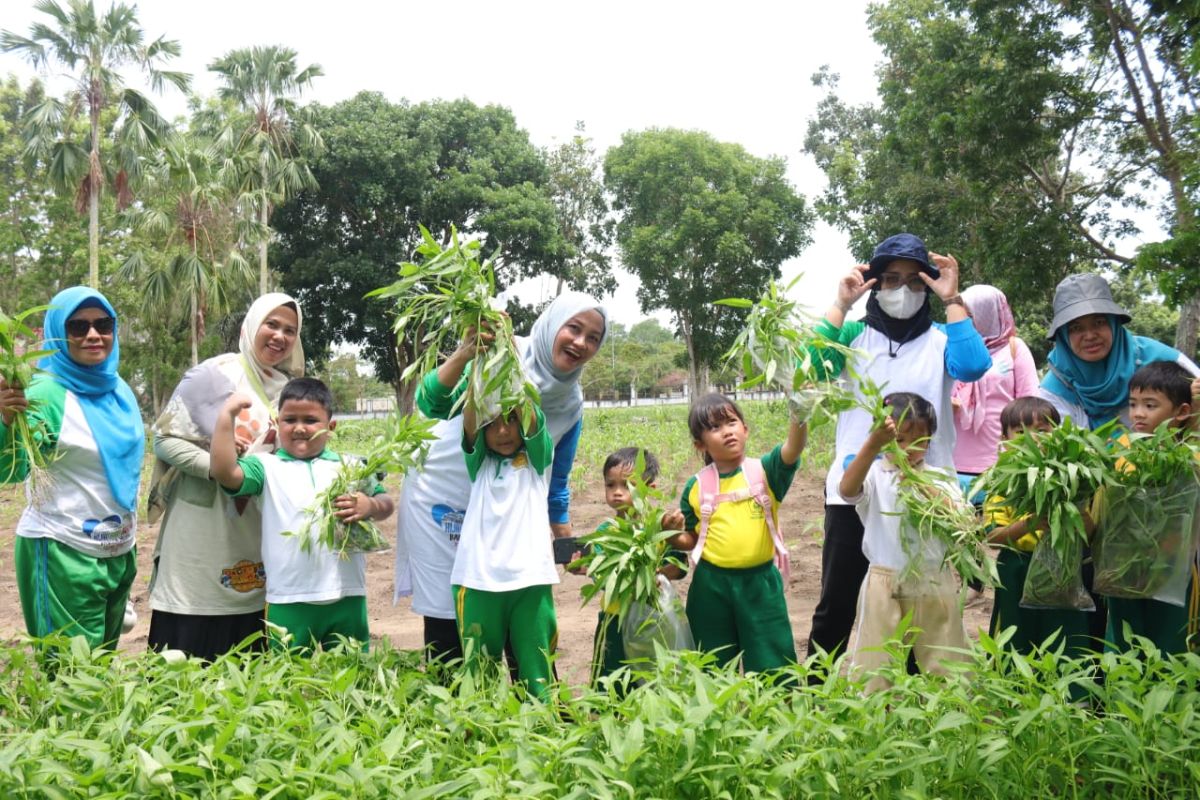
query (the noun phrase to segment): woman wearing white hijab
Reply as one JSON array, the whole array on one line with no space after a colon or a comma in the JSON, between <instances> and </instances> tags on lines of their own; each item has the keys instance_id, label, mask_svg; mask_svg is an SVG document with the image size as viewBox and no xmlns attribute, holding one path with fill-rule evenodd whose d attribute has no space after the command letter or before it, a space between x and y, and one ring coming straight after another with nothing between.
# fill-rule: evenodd
<instances>
[{"instance_id":1,"label":"woman wearing white hijab","mask_svg":"<svg viewBox=\"0 0 1200 800\"><path fill-rule=\"evenodd\" d=\"M209 447L219 408L234 391L252 398L253 405L241 413L235 432L241 453L272 452L275 446L274 420L279 393L290 378L303 375L304 358L299 339L301 316L298 304L287 294L269 293L253 302L240 329L239 352L216 356L192 368L184 376L154 426L154 451L158 458L150 501L150 522L162 515L150 588L152 614L148 644L154 649L175 649L210 660L229 650L253 633L264 630L265 582L261 555L261 515L255 504L227 496L209 476Z\"/></svg>"},{"instance_id":2,"label":"woman wearing white hijab","mask_svg":"<svg viewBox=\"0 0 1200 800\"><path fill-rule=\"evenodd\" d=\"M437 372L426 374L417 395L417 404L427 416L442 419L434 429L436 437L422 472L406 476L399 506L395 577L395 598L412 595L412 611L425 617L424 635L429 657L447 659L461 656L450 581L463 516L472 487L461 448L462 416L446 419L457 392L437 391ZM558 296L536 320L529 337L516 338L525 373L539 389L545 420L555 446L548 501L551 526L556 537L570 536L568 479L582 426L583 394L578 382L584 364L598 352L606 335L607 315L603 306L587 294L568 292ZM473 353L461 347L450 359L469 360Z\"/></svg>"}]
</instances>

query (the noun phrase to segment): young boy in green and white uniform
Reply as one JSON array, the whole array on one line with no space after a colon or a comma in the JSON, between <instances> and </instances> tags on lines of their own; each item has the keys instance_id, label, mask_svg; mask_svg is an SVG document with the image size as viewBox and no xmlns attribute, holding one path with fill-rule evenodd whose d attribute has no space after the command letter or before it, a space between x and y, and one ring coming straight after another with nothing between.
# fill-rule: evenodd
<instances>
[{"instance_id":1,"label":"young boy in green and white uniform","mask_svg":"<svg viewBox=\"0 0 1200 800\"><path fill-rule=\"evenodd\" d=\"M658 461L652 453L641 448L628 447L617 450L608 456L603 466L605 501L618 518L628 514L631 504L629 481L637 465L640 453L643 465L641 480L654 487L660 469ZM604 647L602 652L594 653L598 663L593 664L592 674L599 678L614 674L625 662L625 651L616 608L604 599L594 636L594 644L598 644L603 636ZM687 572L679 565L686 563L687 551L694 545L694 537L682 532L684 515L676 508L663 515L662 525L663 529L679 529L682 533L673 538L673 542L683 539L686 543L683 549L671 549L658 572L671 581L682 579ZM606 521L596 530L603 530L608 525Z\"/></svg>"},{"instance_id":2,"label":"young boy in green and white uniform","mask_svg":"<svg viewBox=\"0 0 1200 800\"><path fill-rule=\"evenodd\" d=\"M1200 646L1200 574L1197 567L1197 552L1192 550L1178 555L1189 561L1190 577L1186 595L1186 605L1182 607L1157 600L1107 597L1108 615L1105 637L1106 648L1120 652L1131 648L1124 633L1127 624L1133 634L1149 639L1165 654L1180 654ZM1148 435L1164 424L1176 430L1180 437L1191 435L1200 383L1186 368L1176 362L1160 361L1141 366L1131 377L1128 404L1132 435ZM1097 495L1092 516L1100 519L1104 492ZM1117 469L1131 469L1119 459Z\"/></svg>"},{"instance_id":3,"label":"young boy in green and white uniform","mask_svg":"<svg viewBox=\"0 0 1200 800\"><path fill-rule=\"evenodd\" d=\"M359 641L366 650L369 640L366 600L366 565L363 553L350 554L346 559L316 541L309 553L301 550L302 537L283 534L305 530L306 510L317 495L334 481L343 464L339 456L324 446L333 428L331 391L319 380L299 377L288 382L280 394L278 423L280 448L275 453L237 457L233 421L251 403L248 397L235 393L225 402L214 429L211 454L211 474L232 496L259 496L263 515L262 556L266 578L267 621L291 634L293 646L304 648L314 645L333 646L339 635ZM368 495L360 492L337 497L335 516L345 523L389 517L395 506L377 483ZM282 645L272 637L272 646Z\"/></svg>"},{"instance_id":4,"label":"young boy in green and white uniform","mask_svg":"<svg viewBox=\"0 0 1200 800\"><path fill-rule=\"evenodd\" d=\"M541 409L535 406L533 417L524 428L516 411L478 426L475 414L468 404L463 414L463 449L472 486L451 577L459 633L468 665L477 664L480 656L500 659L507 638L517 659L519 677L535 695L547 700L552 676L549 657L557 645L557 626L551 587L559 582L552 549L547 503L549 472L554 446Z\"/></svg>"}]
</instances>

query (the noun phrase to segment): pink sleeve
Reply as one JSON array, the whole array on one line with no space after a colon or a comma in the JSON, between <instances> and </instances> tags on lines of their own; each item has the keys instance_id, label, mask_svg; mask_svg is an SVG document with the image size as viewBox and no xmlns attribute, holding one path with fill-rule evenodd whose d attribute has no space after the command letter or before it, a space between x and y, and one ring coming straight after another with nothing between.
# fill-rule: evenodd
<instances>
[{"instance_id":1,"label":"pink sleeve","mask_svg":"<svg viewBox=\"0 0 1200 800\"><path fill-rule=\"evenodd\" d=\"M1031 352L1025 342L1019 338L1014 338L1015 346L1015 354L1013 366L1014 380L1014 398L1036 395L1039 384L1039 376Z\"/></svg>"}]
</instances>

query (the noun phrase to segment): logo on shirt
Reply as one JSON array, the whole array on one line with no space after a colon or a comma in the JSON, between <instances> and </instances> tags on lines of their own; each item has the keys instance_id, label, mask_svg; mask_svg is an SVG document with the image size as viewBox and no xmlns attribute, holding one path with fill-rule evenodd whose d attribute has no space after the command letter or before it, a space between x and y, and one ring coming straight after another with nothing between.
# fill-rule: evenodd
<instances>
[{"instance_id":1,"label":"logo on shirt","mask_svg":"<svg viewBox=\"0 0 1200 800\"><path fill-rule=\"evenodd\" d=\"M243 559L232 566L222 570L220 582L225 587L243 593L265 587L265 570L262 562L253 562Z\"/></svg>"},{"instance_id":2,"label":"logo on shirt","mask_svg":"<svg viewBox=\"0 0 1200 800\"><path fill-rule=\"evenodd\" d=\"M117 515L107 516L104 520L90 519L85 520L82 525L82 533L91 539L99 543L104 544L124 539L130 532L131 528L128 521Z\"/></svg>"},{"instance_id":3,"label":"logo on shirt","mask_svg":"<svg viewBox=\"0 0 1200 800\"><path fill-rule=\"evenodd\" d=\"M433 520L448 537L452 544L457 545L460 538L462 526L466 510L458 510L443 504L436 504L431 511Z\"/></svg>"}]
</instances>

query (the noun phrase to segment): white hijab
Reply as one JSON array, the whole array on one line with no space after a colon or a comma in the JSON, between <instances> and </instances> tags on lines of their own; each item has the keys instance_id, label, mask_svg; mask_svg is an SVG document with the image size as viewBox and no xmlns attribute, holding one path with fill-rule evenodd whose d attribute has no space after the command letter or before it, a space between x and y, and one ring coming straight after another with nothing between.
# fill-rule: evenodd
<instances>
[{"instance_id":1,"label":"white hijab","mask_svg":"<svg viewBox=\"0 0 1200 800\"><path fill-rule=\"evenodd\" d=\"M583 416L583 393L578 381L584 365L568 372L555 369L552 358L554 340L561 328L572 318L585 311L596 311L601 315L604 326L600 347L607 335L607 313L605 307L588 294L577 292L565 292L553 300L536 320L528 337L517 337L517 346L521 353L522 363L527 375L538 388L541 395L541 405L549 432L556 443Z\"/></svg>"}]
</instances>

